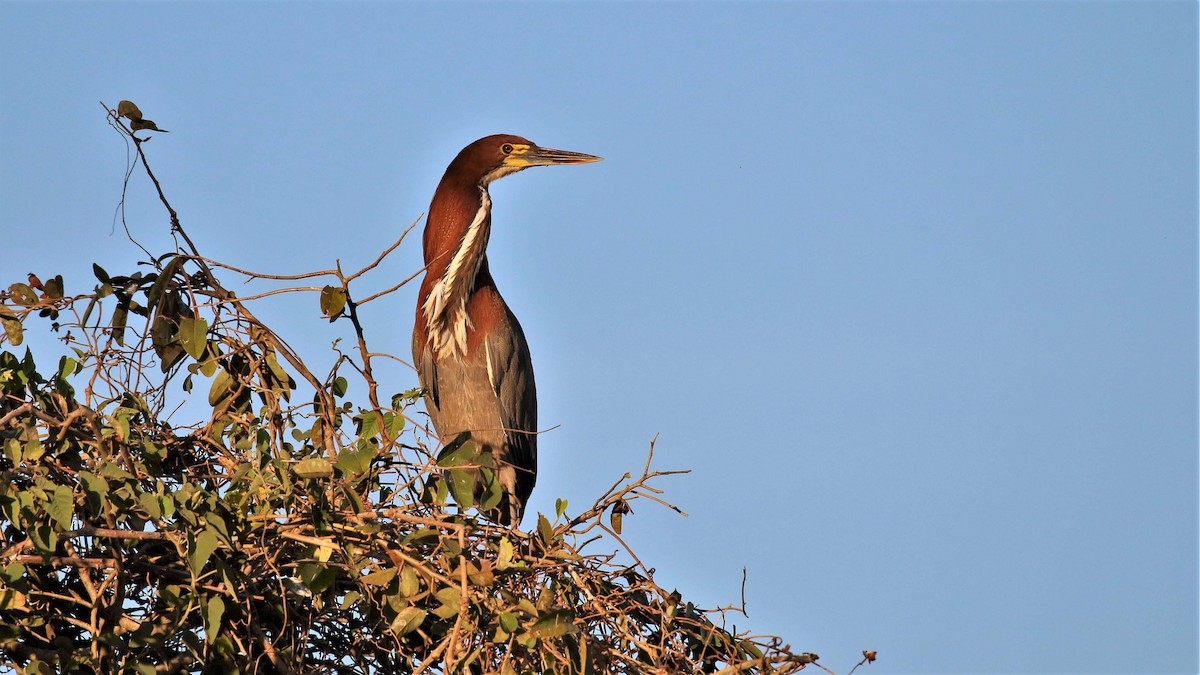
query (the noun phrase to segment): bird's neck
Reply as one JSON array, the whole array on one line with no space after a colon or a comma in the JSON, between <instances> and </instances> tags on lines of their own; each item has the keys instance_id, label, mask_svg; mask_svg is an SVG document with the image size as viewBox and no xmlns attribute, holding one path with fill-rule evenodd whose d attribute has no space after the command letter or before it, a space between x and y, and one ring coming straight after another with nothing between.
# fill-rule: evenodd
<instances>
[{"instance_id":1,"label":"bird's neck","mask_svg":"<svg viewBox=\"0 0 1200 675\"><path fill-rule=\"evenodd\" d=\"M430 343L436 351L455 351L465 353L470 320L466 306L479 281L491 281L486 266L486 247L490 236L491 202L486 186L470 183L456 182L446 176L439 186L432 201L424 235L423 245L426 273L418 298L418 305Z\"/></svg>"}]
</instances>

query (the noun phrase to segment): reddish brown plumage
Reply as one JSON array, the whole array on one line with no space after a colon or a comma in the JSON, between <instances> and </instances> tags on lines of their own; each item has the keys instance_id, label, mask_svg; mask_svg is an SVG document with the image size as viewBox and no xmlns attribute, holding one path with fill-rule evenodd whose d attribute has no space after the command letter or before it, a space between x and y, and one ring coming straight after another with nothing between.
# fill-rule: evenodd
<instances>
[{"instance_id":1,"label":"reddish brown plumage","mask_svg":"<svg viewBox=\"0 0 1200 675\"><path fill-rule=\"evenodd\" d=\"M490 198L486 186L492 180L530 166L598 161L599 157L541 148L518 136L497 135L481 139L465 147L449 165L431 202L423 242L426 272L419 291L413 338L413 357L425 395L426 406L436 432L445 443L465 431L495 458L503 497L498 507L487 515L502 524L518 524L536 479L536 391L528 347L521 327L499 293L487 265L486 246L491 224Z\"/></svg>"}]
</instances>

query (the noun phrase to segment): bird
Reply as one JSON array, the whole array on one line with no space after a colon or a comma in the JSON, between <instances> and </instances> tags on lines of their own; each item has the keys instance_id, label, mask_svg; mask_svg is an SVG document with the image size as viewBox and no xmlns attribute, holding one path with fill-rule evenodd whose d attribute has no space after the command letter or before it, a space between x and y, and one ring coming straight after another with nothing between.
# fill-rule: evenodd
<instances>
[{"instance_id":1,"label":"bird","mask_svg":"<svg viewBox=\"0 0 1200 675\"><path fill-rule=\"evenodd\" d=\"M464 147L448 166L431 200L423 235L424 277L418 292L412 344L414 361L428 414L439 440L448 444L466 431L481 450L491 452L501 493L499 504L482 515L501 526L517 527L537 478L537 410L535 380L528 343L518 320L500 294L488 264L486 252L492 225L492 201L487 187L492 181L531 167L589 163L603 159L594 155L541 147L520 136L501 134L484 137ZM475 470L472 475L476 500L486 491L481 476Z\"/></svg>"}]
</instances>

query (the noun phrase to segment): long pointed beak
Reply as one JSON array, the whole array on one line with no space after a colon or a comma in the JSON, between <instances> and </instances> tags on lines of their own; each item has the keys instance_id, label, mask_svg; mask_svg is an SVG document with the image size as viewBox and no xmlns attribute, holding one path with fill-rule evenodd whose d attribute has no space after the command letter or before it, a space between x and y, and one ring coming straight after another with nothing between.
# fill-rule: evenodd
<instances>
[{"instance_id":1,"label":"long pointed beak","mask_svg":"<svg viewBox=\"0 0 1200 675\"><path fill-rule=\"evenodd\" d=\"M601 161L601 157L577 152L534 146L521 158L527 161L530 166L556 165L563 164L580 164Z\"/></svg>"}]
</instances>

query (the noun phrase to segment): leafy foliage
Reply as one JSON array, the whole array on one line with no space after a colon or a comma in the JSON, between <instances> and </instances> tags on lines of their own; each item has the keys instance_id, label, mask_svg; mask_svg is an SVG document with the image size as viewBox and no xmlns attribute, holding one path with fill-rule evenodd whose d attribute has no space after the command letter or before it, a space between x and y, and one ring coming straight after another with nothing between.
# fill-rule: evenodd
<instances>
[{"instance_id":1,"label":"leafy foliage","mask_svg":"<svg viewBox=\"0 0 1200 675\"><path fill-rule=\"evenodd\" d=\"M486 476L492 460L464 436L435 454L425 443L412 389L381 398L357 308L394 288L356 301L350 286L399 245L403 236L368 267L348 276L338 268L288 278L324 278L325 284L291 291L317 294L314 310L352 327L357 355L338 353L333 366L319 377L282 339L221 283L214 269L252 275L200 257L154 178L139 141L109 110L109 122L132 142L168 213L181 248L147 262L143 271L117 276L95 265L93 283L31 277L9 286L0 303L0 445L0 659L21 672L206 673L472 673L795 672L817 658L792 652L773 638L754 639L724 627L725 610L702 610L660 587L620 538L621 520L637 500L661 501L649 460L639 479L627 474L587 509L573 517L560 499L553 520L539 514L533 533L494 527L471 511L499 496L470 490L473 470ZM27 331L43 331L44 320L71 353L49 369L18 349ZM171 424L168 393L191 393L207 382L207 398L187 397L202 413L193 424ZM362 403L350 400L350 390L366 392ZM621 545L626 555L593 548ZM90 288L69 296L67 286Z\"/></svg>"}]
</instances>

